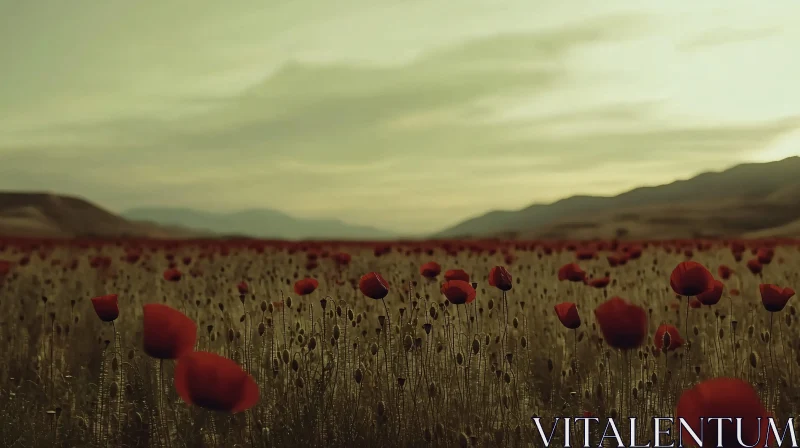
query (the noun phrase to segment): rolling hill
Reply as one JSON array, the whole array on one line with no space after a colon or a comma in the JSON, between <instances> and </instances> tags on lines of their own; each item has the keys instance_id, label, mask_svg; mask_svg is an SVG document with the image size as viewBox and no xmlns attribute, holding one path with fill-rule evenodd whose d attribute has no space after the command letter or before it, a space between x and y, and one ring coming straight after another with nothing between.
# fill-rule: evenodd
<instances>
[{"instance_id":1,"label":"rolling hill","mask_svg":"<svg viewBox=\"0 0 800 448\"><path fill-rule=\"evenodd\" d=\"M637 188L613 197L574 196L548 204L534 204L518 211L495 211L470 219L436 234L437 238L504 236L516 238L571 238L584 239L617 237L624 238L688 238L702 236L800 236L800 157L792 157L776 162L742 164L721 172L707 172L692 178L658 186Z\"/></svg>"},{"instance_id":2,"label":"rolling hill","mask_svg":"<svg viewBox=\"0 0 800 448\"><path fill-rule=\"evenodd\" d=\"M518 211L494 211L463 222L432 236L436 238L497 237L535 239L658 238L731 237L800 237L800 157L792 157L777 162L744 164L719 172L710 172L664 185L637 188L613 197L574 196L548 204L534 204ZM398 238L395 234L371 227L352 225L336 220L299 219L271 209L258 209L229 213L215 213L179 208L139 208L118 215L80 198L46 193L0 192L0 235L34 237L109 237L184 238L238 236L296 240L301 239L346 239L377 240Z\"/></svg>"},{"instance_id":3,"label":"rolling hill","mask_svg":"<svg viewBox=\"0 0 800 448\"><path fill-rule=\"evenodd\" d=\"M216 234L227 235L239 235L264 238L296 240L305 239L348 239L377 240L394 238L398 235L372 227L352 225L337 220L299 219L278 211L267 209L255 209L229 213L213 213L184 208L140 208L126 211L122 215L129 220L146 221L164 225L188 227L205 230Z\"/></svg>"},{"instance_id":4,"label":"rolling hill","mask_svg":"<svg viewBox=\"0 0 800 448\"><path fill-rule=\"evenodd\" d=\"M80 198L46 193L10 192L0 192L0 235L18 237L65 238L82 237L100 237L187 238L208 236L208 233L178 227L160 226L149 223L130 221Z\"/></svg>"}]
</instances>

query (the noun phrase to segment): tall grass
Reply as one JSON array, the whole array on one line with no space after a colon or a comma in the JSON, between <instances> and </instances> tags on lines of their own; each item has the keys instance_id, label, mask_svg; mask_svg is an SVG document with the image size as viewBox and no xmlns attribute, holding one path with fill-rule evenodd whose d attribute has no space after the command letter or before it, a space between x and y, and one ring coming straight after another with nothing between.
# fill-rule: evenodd
<instances>
[{"instance_id":1,"label":"tall grass","mask_svg":"<svg viewBox=\"0 0 800 448\"><path fill-rule=\"evenodd\" d=\"M778 246L773 263L764 266L763 279L753 275L721 244L692 256L713 270L722 263L735 267L736 274L727 282L723 300L717 306L691 309L669 289L669 273L685 257L682 251L649 246L640 258L611 269L602 251L596 259L578 262L591 277L611 276L612 282L603 289L557 281L557 267L576 260L572 250L527 249L495 242L479 251L432 245L405 247L398 244L391 253L376 257L371 246L338 247L354 255L351 265L339 268L323 254L317 267L307 272L306 252L321 253L330 249L322 244L290 249L285 245L251 246L231 243L224 249L203 244L157 246L135 263L124 262L125 243L94 247L66 244L37 248L6 243L0 259L31 258L27 266L16 265L0 283L0 363L0 446L207 447L483 446L514 447L541 443L530 417L582 416L646 418L672 415L679 392L705 378L738 375L754 384L779 419L798 413L794 375L800 364L800 336L793 305L773 317L760 304L757 284L767 281L797 287L800 255L795 245ZM231 416L184 405L172 388L172 362L155 363L141 352L141 304L159 302L180 309L199 324L198 348L233 358L257 379L262 396L256 408ZM647 309L651 336L660 323L672 323L691 344L672 353L654 350L652 336L641 349L623 354L604 345L591 311L600 303L615 294ZM439 292L439 282L420 277L418 265L434 259L446 269L463 268L479 286L475 304L451 305ZM391 293L383 302L364 298L353 284L364 272L379 271L391 284ZM113 327L96 319L89 298L108 293L119 293L120 316ZM554 315L552 306L563 301L576 302L584 324L575 331L565 329ZM489 286L486 278L493 265L505 265L514 277L513 289L506 294ZM290 285L303 276L313 276L321 282L318 291L298 298ZM192 259L176 266L187 274L179 283L165 283L160 274L169 264L167 254L174 260ZM87 260L98 253L113 259L110 267L91 267ZM514 251L514 264L506 264L500 247ZM244 279L252 288L241 296L235 286ZM68 268L72 259L80 260L75 270Z\"/></svg>"}]
</instances>

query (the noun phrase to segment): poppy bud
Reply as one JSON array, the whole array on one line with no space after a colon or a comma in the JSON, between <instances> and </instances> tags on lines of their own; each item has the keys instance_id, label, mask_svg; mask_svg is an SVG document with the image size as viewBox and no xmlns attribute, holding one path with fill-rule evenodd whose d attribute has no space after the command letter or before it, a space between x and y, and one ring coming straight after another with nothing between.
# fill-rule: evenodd
<instances>
[{"instance_id":1,"label":"poppy bud","mask_svg":"<svg viewBox=\"0 0 800 448\"><path fill-rule=\"evenodd\" d=\"M413 340L411 336L410 335L406 335L403 340L403 346L405 351L407 352L411 351L411 350L413 346Z\"/></svg>"},{"instance_id":2,"label":"poppy bud","mask_svg":"<svg viewBox=\"0 0 800 448\"><path fill-rule=\"evenodd\" d=\"M381 417L385 414L385 404L383 401L379 401L377 404L377 410L376 408L377 414L380 418Z\"/></svg>"},{"instance_id":3,"label":"poppy bud","mask_svg":"<svg viewBox=\"0 0 800 448\"><path fill-rule=\"evenodd\" d=\"M437 389L435 381L428 384L428 395L430 398L434 398L435 397L437 393Z\"/></svg>"}]
</instances>

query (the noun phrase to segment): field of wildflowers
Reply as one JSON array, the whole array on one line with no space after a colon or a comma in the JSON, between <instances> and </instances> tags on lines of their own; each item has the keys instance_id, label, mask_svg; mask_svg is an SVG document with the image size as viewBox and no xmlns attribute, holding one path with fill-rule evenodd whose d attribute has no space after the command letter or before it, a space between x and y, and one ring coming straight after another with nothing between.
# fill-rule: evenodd
<instances>
[{"instance_id":1,"label":"field of wildflowers","mask_svg":"<svg viewBox=\"0 0 800 448\"><path fill-rule=\"evenodd\" d=\"M789 240L739 241L560 242L532 241L329 242L296 243L268 241L76 241L0 240L0 447L159 447L532 446L540 437L530 417L587 416L622 418L664 416L796 416L800 402L795 376L800 369L800 336L795 307L789 302L800 279L800 243ZM757 425L747 428L746 438L759 433Z\"/></svg>"}]
</instances>

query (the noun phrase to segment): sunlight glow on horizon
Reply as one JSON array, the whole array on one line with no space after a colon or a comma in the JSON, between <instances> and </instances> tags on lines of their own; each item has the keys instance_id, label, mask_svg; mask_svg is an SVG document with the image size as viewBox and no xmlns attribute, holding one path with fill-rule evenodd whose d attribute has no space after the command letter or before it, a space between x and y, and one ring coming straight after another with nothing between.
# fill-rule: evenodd
<instances>
[{"instance_id":1,"label":"sunlight glow on horizon","mask_svg":"<svg viewBox=\"0 0 800 448\"><path fill-rule=\"evenodd\" d=\"M755 153L751 161L758 162L769 162L782 160L794 156L800 156L800 130L796 131L780 137L768 147L761 151Z\"/></svg>"}]
</instances>

